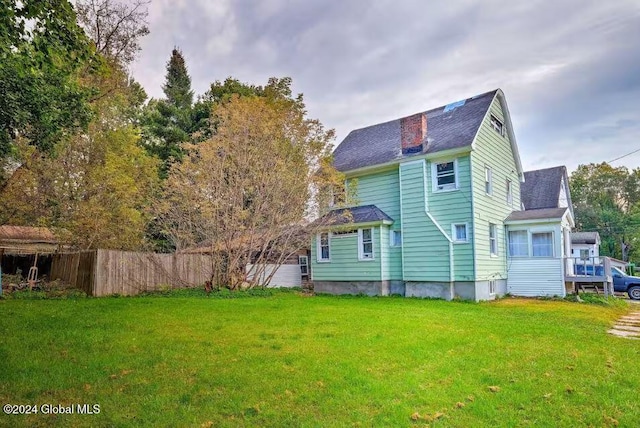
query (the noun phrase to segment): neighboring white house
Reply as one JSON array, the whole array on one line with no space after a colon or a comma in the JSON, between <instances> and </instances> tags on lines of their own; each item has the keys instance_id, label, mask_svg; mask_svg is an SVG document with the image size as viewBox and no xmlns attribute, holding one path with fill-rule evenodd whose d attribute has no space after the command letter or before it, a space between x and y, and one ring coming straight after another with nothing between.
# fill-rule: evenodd
<instances>
[{"instance_id":1,"label":"neighboring white house","mask_svg":"<svg viewBox=\"0 0 640 428\"><path fill-rule=\"evenodd\" d=\"M592 264L599 264L599 247L601 242L600 237L598 232L573 232L571 235L571 257L578 261L582 260Z\"/></svg>"},{"instance_id":2,"label":"neighboring white house","mask_svg":"<svg viewBox=\"0 0 640 428\"><path fill-rule=\"evenodd\" d=\"M507 292L514 295L525 296L566 296L565 275L573 273L573 266L570 262L571 242L571 228L575 226L566 168L562 166L548 169L524 172L525 181L521 186L521 198L525 211L513 212L505 221L507 230L508 266Z\"/></svg>"}]
</instances>

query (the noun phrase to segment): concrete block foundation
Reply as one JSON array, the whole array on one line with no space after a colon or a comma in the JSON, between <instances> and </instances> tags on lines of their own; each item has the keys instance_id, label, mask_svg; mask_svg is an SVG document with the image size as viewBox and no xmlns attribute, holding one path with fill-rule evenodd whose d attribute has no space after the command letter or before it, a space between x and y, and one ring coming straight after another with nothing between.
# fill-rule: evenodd
<instances>
[{"instance_id":1,"label":"concrete block foundation","mask_svg":"<svg viewBox=\"0 0 640 428\"><path fill-rule=\"evenodd\" d=\"M356 295L380 296L397 295L408 297L431 298L450 300L457 298L465 300L491 300L506 293L506 280L496 280L495 294L490 294L489 281L465 282L459 281L452 284L448 282L417 282L394 280L387 280L383 281L314 281L314 292L341 295L345 294Z\"/></svg>"}]
</instances>

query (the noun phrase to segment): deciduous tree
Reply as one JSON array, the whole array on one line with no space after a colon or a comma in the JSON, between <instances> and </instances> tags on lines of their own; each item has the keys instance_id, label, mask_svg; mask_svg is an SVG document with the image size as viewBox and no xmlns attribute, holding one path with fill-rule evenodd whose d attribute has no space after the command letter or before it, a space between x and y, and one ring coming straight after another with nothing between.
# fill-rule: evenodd
<instances>
[{"instance_id":1,"label":"deciduous tree","mask_svg":"<svg viewBox=\"0 0 640 428\"><path fill-rule=\"evenodd\" d=\"M640 246L640 193L638 186L640 179L640 168L630 172L626 167L619 167L615 168L606 163L597 164L581 165L572 174L570 180L571 192L575 210L577 229L588 231L599 231L602 241L601 252L605 255L627 260L629 256L637 255L637 251Z\"/></svg>"},{"instance_id":2,"label":"deciduous tree","mask_svg":"<svg viewBox=\"0 0 640 428\"><path fill-rule=\"evenodd\" d=\"M49 152L58 140L86 126L90 118L90 110L88 106L89 90L81 85L77 78L77 72L89 62L93 54L89 40L76 22L76 16L70 3L65 0L49 0L45 1L25 0L20 1L0 0L0 101L0 160L11 153L14 141L18 138L36 146L43 152Z\"/></svg>"},{"instance_id":3,"label":"deciduous tree","mask_svg":"<svg viewBox=\"0 0 640 428\"><path fill-rule=\"evenodd\" d=\"M183 161L172 165L165 187L163 201L158 208L158 214L165 231L179 250L194 248L211 255L212 265L217 268L213 282L233 289L243 286L253 286L271 281L270 274L259 270L268 262L278 265L308 243L309 229L306 221L319 204L324 205L327 201L319 201L320 193L312 190L340 181L339 174L331 167L330 156L333 132L325 130L319 121L306 118L302 96L295 98L288 96L240 96L234 93L223 103L214 105L212 117L217 125L212 137L202 142L185 146L186 155ZM259 267L252 275L247 275L245 268L249 262Z\"/></svg>"}]
</instances>

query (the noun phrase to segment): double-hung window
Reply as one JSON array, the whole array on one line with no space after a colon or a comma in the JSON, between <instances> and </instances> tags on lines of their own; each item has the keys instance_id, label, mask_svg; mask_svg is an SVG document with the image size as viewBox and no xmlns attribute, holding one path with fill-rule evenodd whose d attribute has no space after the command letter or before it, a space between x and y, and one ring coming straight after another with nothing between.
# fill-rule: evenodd
<instances>
[{"instance_id":1,"label":"double-hung window","mask_svg":"<svg viewBox=\"0 0 640 428\"><path fill-rule=\"evenodd\" d=\"M491 115L491 126L496 132L502 136L504 136L504 128L503 124L498 118L493 115Z\"/></svg>"},{"instance_id":2,"label":"double-hung window","mask_svg":"<svg viewBox=\"0 0 640 428\"><path fill-rule=\"evenodd\" d=\"M590 254L589 249L580 249L580 259L584 260L588 260L590 258Z\"/></svg>"},{"instance_id":3,"label":"double-hung window","mask_svg":"<svg viewBox=\"0 0 640 428\"><path fill-rule=\"evenodd\" d=\"M318 239L318 246L317 250L318 254L318 262L326 262L330 261L330 238L328 232L324 232L319 234Z\"/></svg>"},{"instance_id":4,"label":"double-hung window","mask_svg":"<svg viewBox=\"0 0 640 428\"><path fill-rule=\"evenodd\" d=\"M538 233L532 233L532 253L533 257L553 257L553 232L540 232Z\"/></svg>"},{"instance_id":5,"label":"double-hung window","mask_svg":"<svg viewBox=\"0 0 640 428\"><path fill-rule=\"evenodd\" d=\"M491 167L486 166L485 169L485 191L487 195L492 195L492 171Z\"/></svg>"},{"instance_id":6,"label":"double-hung window","mask_svg":"<svg viewBox=\"0 0 640 428\"><path fill-rule=\"evenodd\" d=\"M371 260L374 258L373 247L373 228L365 228L363 229L359 229L359 260Z\"/></svg>"},{"instance_id":7,"label":"double-hung window","mask_svg":"<svg viewBox=\"0 0 640 428\"><path fill-rule=\"evenodd\" d=\"M432 165L432 173L434 184L434 191L440 191L453 190L457 189L457 160L451 160L453 161L434 163Z\"/></svg>"},{"instance_id":8,"label":"double-hung window","mask_svg":"<svg viewBox=\"0 0 640 428\"><path fill-rule=\"evenodd\" d=\"M497 228L496 224L489 223L489 247L491 256L497 256L498 254Z\"/></svg>"}]
</instances>

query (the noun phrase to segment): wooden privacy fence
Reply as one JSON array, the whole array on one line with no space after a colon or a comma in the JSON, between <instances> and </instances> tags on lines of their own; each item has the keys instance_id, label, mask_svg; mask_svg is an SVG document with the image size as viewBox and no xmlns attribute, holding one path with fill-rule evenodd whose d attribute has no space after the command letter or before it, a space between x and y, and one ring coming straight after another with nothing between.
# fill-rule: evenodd
<instances>
[{"instance_id":1,"label":"wooden privacy fence","mask_svg":"<svg viewBox=\"0 0 640 428\"><path fill-rule=\"evenodd\" d=\"M156 290L165 286L176 288L200 285L212 277L211 258L206 255L196 254L163 254L119 251L113 250L96 250L82 252L53 254L50 276L52 280L59 279L93 296L102 296L114 294L133 295L146 291Z\"/></svg>"}]
</instances>

